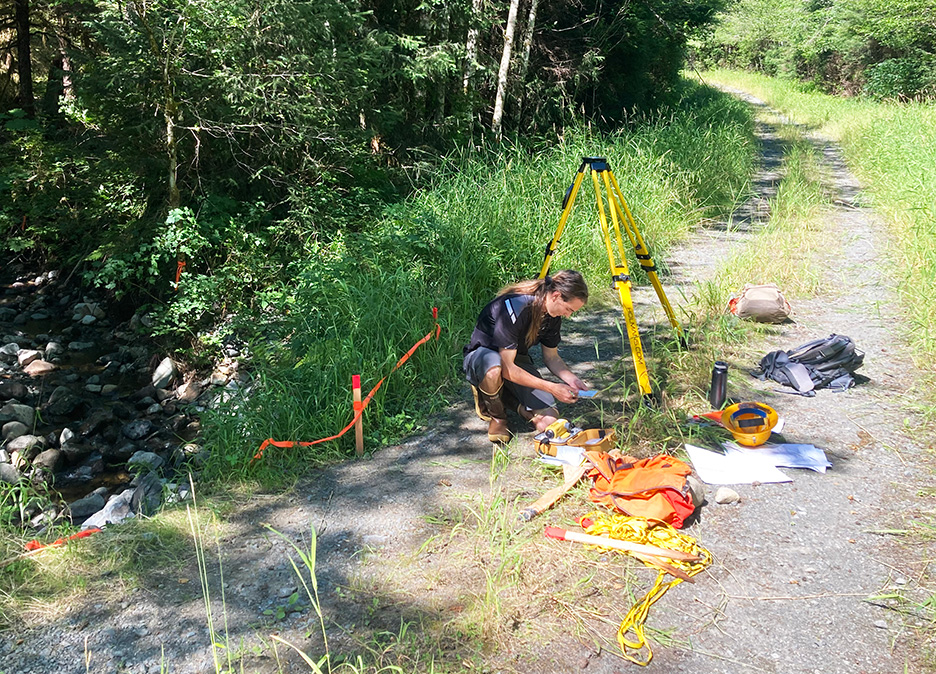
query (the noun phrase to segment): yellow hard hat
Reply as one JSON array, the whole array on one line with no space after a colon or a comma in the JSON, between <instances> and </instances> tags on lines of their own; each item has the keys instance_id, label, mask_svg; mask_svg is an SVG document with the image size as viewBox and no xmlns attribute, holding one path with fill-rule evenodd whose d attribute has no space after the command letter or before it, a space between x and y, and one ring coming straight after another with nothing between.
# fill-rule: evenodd
<instances>
[{"instance_id":1,"label":"yellow hard hat","mask_svg":"<svg viewBox=\"0 0 936 674\"><path fill-rule=\"evenodd\" d=\"M721 422L734 436L736 441L740 444L753 447L764 444L768 439L772 430L778 421L778 414L774 409L765 404L754 402L744 402L729 406L722 413Z\"/></svg>"}]
</instances>

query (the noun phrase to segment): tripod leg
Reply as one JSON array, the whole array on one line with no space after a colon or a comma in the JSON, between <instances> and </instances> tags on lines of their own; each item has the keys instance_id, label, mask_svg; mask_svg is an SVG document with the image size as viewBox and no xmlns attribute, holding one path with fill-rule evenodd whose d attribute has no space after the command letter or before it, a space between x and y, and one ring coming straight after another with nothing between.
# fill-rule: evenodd
<instances>
[{"instance_id":1,"label":"tripod leg","mask_svg":"<svg viewBox=\"0 0 936 674\"><path fill-rule=\"evenodd\" d=\"M567 191L563 200L563 208L555 234L546 249L542 266L538 278L544 278L548 273L552 259L561 237L568 218L571 212L574 201L583 179L585 170L587 163L583 161Z\"/></svg>"},{"instance_id":2,"label":"tripod leg","mask_svg":"<svg viewBox=\"0 0 936 674\"><path fill-rule=\"evenodd\" d=\"M621 263L616 262L612 242L597 174L606 172L593 170L592 174L602 234L609 259L609 264L612 275L613 287L617 290L621 304L637 377L639 390L646 400L653 400L653 395L636 317L634 312L631 291L631 281L620 241L620 234L618 228L619 249L621 249ZM613 199L609 191L609 202ZM615 228L617 223L615 218Z\"/></svg>"},{"instance_id":3,"label":"tripod leg","mask_svg":"<svg viewBox=\"0 0 936 674\"><path fill-rule=\"evenodd\" d=\"M628 231L628 235L634 248L636 256L641 267L647 275L673 328L680 339L685 339L684 333L667 298L657 274L657 269L632 215L622 195L615 177L609 168L607 173L613 188L610 192L614 202L612 207L618 209L620 217Z\"/></svg>"}]
</instances>

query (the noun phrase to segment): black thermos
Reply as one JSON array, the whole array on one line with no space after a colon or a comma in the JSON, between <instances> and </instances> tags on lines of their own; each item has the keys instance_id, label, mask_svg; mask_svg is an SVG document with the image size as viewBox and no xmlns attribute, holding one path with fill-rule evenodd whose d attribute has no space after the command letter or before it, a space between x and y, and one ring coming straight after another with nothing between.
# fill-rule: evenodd
<instances>
[{"instance_id":1,"label":"black thermos","mask_svg":"<svg viewBox=\"0 0 936 674\"><path fill-rule=\"evenodd\" d=\"M723 406L726 400L727 380L728 364L722 361L715 361L712 372L709 400L713 410L720 410Z\"/></svg>"}]
</instances>

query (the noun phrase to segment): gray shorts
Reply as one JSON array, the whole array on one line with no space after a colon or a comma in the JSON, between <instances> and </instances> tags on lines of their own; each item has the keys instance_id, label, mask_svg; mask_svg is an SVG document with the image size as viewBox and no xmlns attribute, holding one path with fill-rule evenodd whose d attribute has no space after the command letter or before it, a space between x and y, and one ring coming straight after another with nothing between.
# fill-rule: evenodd
<instances>
[{"instance_id":1,"label":"gray shorts","mask_svg":"<svg viewBox=\"0 0 936 674\"><path fill-rule=\"evenodd\" d=\"M477 386L492 367L501 367L501 360L499 352L479 346L465 357L463 368L467 379L472 385ZM521 386L504 379L504 388L529 410L534 411L555 407L557 400L548 392ZM540 373L529 355L518 354L515 361L518 366L536 377L541 378Z\"/></svg>"}]
</instances>

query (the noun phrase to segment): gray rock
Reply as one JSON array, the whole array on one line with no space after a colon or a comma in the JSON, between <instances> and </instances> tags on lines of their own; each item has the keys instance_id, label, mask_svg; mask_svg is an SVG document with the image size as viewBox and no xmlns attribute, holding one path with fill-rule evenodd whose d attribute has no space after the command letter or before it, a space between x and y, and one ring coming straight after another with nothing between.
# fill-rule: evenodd
<instances>
[{"instance_id":1,"label":"gray rock","mask_svg":"<svg viewBox=\"0 0 936 674\"><path fill-rule=\"evenodd\" d=\"M44 442L43 438L30 434L26 434L11 440L6 447L9 452L20 452L21 454L26 452L33 447L44 447Z\"/></svg>"},{"instance_id":2,"label":"gray rock","mask_svg":"<svg viewBox=\"0 0 936 674\"><path fill-rule=\"evenodd\" d=\"M0 408L0 421L19 421L31 429L35 421L35 410L30 406L11 402Z\"/></svg>"},{"instance_id":3,"label":"gray rock","mask_svg":"<svg viewBox=\"0 0 936 674\"><path fill-rule=\"evenodd\" d=\"M180 402L190 403L197 399L202 394L202 389L198 383L193 381L191 381L184 384L176 389L176 394Z\"/></svg>"},{"instance_id":4,"label":"gray rock","mask_svg":"<svg viewBox=\"0 0 936 674\"><path fill-rule=\"evenodd\" d=\"M2 436L4 440L10 440L24 435L28 433L29 429L26 425L18 421L9 421L2 426Z\"/></svg>"},{"instance_id":5,"label":"gray rock","mask_svg":"<svg viewBox=\"0 0 936 674\"><path fill-rule=\"evenodd\" d=\"M694 507L699 508L705 503L705 486L700 480L693 475L689 475L687 478L687 482L689 487L692 500Z\"/></svg>"},{"instance_id":6,"label":"gray rock","mask_svg":"<svg viewBox=\"0 0 936 674\"><path fill-rule=\"evenodd\" d=\"M65 456L66 460L69 464L76 464L94 452L93 447L73 440L70 442L61 446L61 450Z\"/></svg>"},{"instance_id":7,"label":"gray rock","mask_svg":"<svg viewBox=\"0 0 936 674\"><path fill-rule=\"evenodd\" d=\"M49 414L57 416L66 416L72 413L83 401L78 397L66 386L59 386L53 391L45 408Z\"/></svg>"},{"instance_id":8,"label":"gray rock","mask_svg":"<svg viewBox=\"0 0 936 674\"><path fill-rule=\"evenodd\" d=\"M137 446L132 442L126 442L120 445L112 445L108 446L103 449L103 454L106 459L111 462L127 461L132 455L138 451Z\"/></svg>"},{"instance_id":9,"label":"gray rock","mask_svg":"<svg viewBox=\"0 0 936 674\"><path fill-rule=\"evenodd\" d=\"M14 466L9 463L0 463L0 482L11 484L15 484L19 482L22 477L19 471Z\"/></svg>"},{"instance_id":10,"label":"gray rock","mask_svg":"<svg viewBox=\"0 0 936 674\"><path fill-rule=\"evenodd\" d=\"M151 472L134 479L135 486L133 497L131 501L131 506L134 512L148 516L154 514L162 504L163 483L156 473Z\"/></svg>"},{"instance_id":11,"label":"gray rock","mask_svg":"<svg viewBox=\"0 0 936 674\"><path fill-rule=\"evenodd\" d=\"M132 502L135 490L129 489L119 494L111 497L103 508L86 519L81 526L81 530L92 528L102 528L109 524L116 524L135 516L132 507Z\"/></svg>"},{"instance_id":12,"label":"gray rock","mask_svg":"<svg viewBox=\"0 0 936 674\"><path fill-rule=\"evenodd\" d=\"M0 383L0 400L9 400L11 399L22 400L26 398L28 392L26 387L22 383L14 381L2 380Z\"/></svg>"},{"instance_id":13,"label":"gray rock","mask_svg":"<svg viewBox=\"0 0 936 674\"><path fill-rule=\"evenodd\" d=\"M31 363L41 358L42 354L37 350L31 350L23 349L18 352L17 357L18 362L21 367L25 367Z\"/></svg>"},{"instance_id":14,"label":"gray rock","mask_svg":"<svg viewBox=\"0 0 936 674\"><path fill-rule=\"evenodd\" d=\"M92 349L95 345L95 342L73 341L68 343L68 349L72 351L83 351Z\"/></svg>"},{"instance_id":15,"label":"gray rock","mask_svg":"<svg viewBox=\"0 0 936 674\"><path fill-rule=\"evenodd\" d=\"M54 448L45 450L38 454L33 461L33 466L44 468L54 473L58 471L61 467L64 459L63 453L59 450Z\"/></svg>"},{"instance_id":16,"label":"gray rock","mask_svg":"<svg viewBox=\"0 0 936 674\"><path fill-rule=\"evenodd\" d=\"M145 409L145 415L153 415L158 414L163 411L163 407L158 403L154 403Z\"/></svg>"},{"instance_id":17,"label":"gray rock","mask_svg":"<svg viewBox=\"0 0 936 674\"><path fill-rule=\"evenodd\" d=\"M96 407L86 418L79 430L80 434L85 437L92 434L113 421L115 417L113 408L107 407Z\"/></svg>"},{"instance_id":18,"label":"gray rock","mask_svg":"<svg viewBox=\"0 0 936 674\"><path fill-rule=\"evenodd\" d=\"M75 434L70 428L66 427L62 429L62 430L59 436L59 445L63 446L67 444L77 436Z\"/></svg>"},{"instance_id":19,"label":"gray rock","mask_svg":"<svg viewBox=\"0 0 936 674\"><path fill-rule=\"evenodd\" d=\"M106 504L106 499L101 495L96 493L92 493L72 503L67 507L73 521L83 519L101 510Z\"/></svg>"},{"instance_id":20,"label":"gray rock","mask_svg":"<svg viewBox=\"0 0 936 674\"><path fill-rule=\"evenodd\" d=\"M47 358L59 357L65 354L65 348L57 342L51 341L46 344L45 350L45 354Z\"/></svg>"},{"instance_id":21,"label":"gray rock","mask_svg":"<svg viewBox=\"0 0 936 674\"><path fill-rule=\"evenodd\" d=\"M715 502L718 504L733 504L740 501L740 496L737 492L730 488L722 486L717 489L715 495Z\"/></svg>"},{"instance_id":22,"label":"gray rock","mask_svg":"<svg viewBox=\"0 0 936 674\"><path fill-rule=\"evenodd\" d=\"M141 450L134 453L127 462L128 469L133 470L137 470L140 472L154 472L164 465L165 461L158 454Z\"/></svg>"},{"instance_id":23,"label":"gray rock","mask_svg":"<svg viewBox=\"0 0 936 674\"><path fill-rule=\"evenodd\" d=\"M294 585L288 585L280 588L277 592L278 598L284 599L289 597L293 594L297 592L298 588Z\"/></svg>"},{"instance_id":24,"label":"gray rock","mask_svg":"<svg viewBox=\"0 0 936 674\"><path fill-rule=\"evenodd\" d=\"M103 387L99 384L86 384L84 388L87 391L91 393L101 393Z\"/></svg>"},{"instance_id":25,"label":"gray rock","mask_svg":"<svg viewBox=\"0 0 936 674\"><path fill-rule=\"evenodd\" d=\"M90 325L94 323L98 320L95 316L91 315L86 315L80 319L80 324L86 326Z\"/></svg>"},{"instance_id":26,"label":"gray rock","mask_svg":"<svg viewBox=\"0 0 936 674\"><path fill-rule=\"evenodd\" d=\"M139 419L126 424L122 429L122 434L126 437L132 440L139 440L150 434L155 428L155 427L151 421L144 419Z\"/></svg>"},{"instance_id":27,"label":"gray rock","mask_svg":"<svg viewBox=\"0 0 936 674\"><path fill-rule=\"evenodd\" d=\"M157 367L152 376L152 384L157 389L166 388L169 384L178 374L178 370L174 361L170 358L166 356Z\"/></svg>"},{"instance_id":28,"label":"gray rock","mask_svg":"<svg viewBox=\"0 0 936 674\"><path fill-rule=\"evenodd\" d=\"M14 342L10 342L0 347L0 360L11 362L15 360L20 350L19 344Z\"/></svg>"},{"instance_id":29,"label":"gray rock","mask_svg":"<svg viewBox=\"0 0 936 674\"><path fill-rule=\"evenodd\" d=\"M101 391L102 395L109 395L117 392L119 388L117 385L111 384L106 384L102 386Z\"/></svg>"},{"instance_id":30,"label":"gray rock","mask_svg":"<svg viewBox=\"0 0 936 674\"><path fill-rule=\"evenodd\" d=\"M73 319L79 321L88 316L91 316L97 319L101 319L105 318L106 314L99 304L95 302L84 301L75 305L73 309Z\"/></svg>"}]
</instances>

